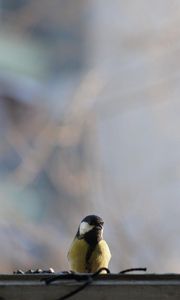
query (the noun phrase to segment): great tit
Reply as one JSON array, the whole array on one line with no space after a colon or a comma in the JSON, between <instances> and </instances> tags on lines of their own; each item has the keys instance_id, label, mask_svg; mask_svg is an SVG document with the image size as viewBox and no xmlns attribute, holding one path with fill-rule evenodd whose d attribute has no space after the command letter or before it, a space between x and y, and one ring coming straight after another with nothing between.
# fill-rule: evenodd
<instances>
[{"instance_id":1,"label":"great tit","mask_svg":"<svg viewBox=\"0 0 180 300\"><path fill-rule=\"evenodd\" d=\"M94 215L87 215L81 222L78 228L78 230L70 248L68 254L68 259L70 266L71 270L75 272L86 273L92 273L97 271L103 267L108 268L108 265L111 258L111 254L108 246L105 240L103 240L103 227L104 223L102 219L98 216Z\"/></svg>"}]
</instances>

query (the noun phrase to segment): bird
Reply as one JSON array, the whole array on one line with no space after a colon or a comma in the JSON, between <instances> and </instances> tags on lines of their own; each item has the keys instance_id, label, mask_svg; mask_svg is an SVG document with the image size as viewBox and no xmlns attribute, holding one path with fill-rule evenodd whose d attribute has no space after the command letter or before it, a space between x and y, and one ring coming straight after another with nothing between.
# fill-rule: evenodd
<instances>
[{"instance_id":1,"label":"bird","mask_svg":"<svg viewBox=\"0 0 180 300\"><path fill-rule=\"evenodd\" d=\"M78 228L77 232L68 252L67 256L70 266L72 272L85 273L92 273L96 272L101 268L108 268L109 262L111 258L111 253L108 246L106 242L103 238L103 228L104 222L100 216L94 215L87 215L81 222ZM105 270L100 273L107 273Z\"/></svg>"}]
</instances>

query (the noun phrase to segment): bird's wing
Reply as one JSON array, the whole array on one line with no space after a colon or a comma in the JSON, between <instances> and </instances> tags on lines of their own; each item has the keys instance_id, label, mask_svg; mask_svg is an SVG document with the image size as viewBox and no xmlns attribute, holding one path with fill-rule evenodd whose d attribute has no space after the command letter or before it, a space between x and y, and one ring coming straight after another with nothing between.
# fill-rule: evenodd
<instances>
[{"instance_id":1,"label":"bird's wing","mask_svg":"<svg viewBox=\"0 0 180 300\"><path fill-rule=\"evenodd\" d=\"M101 268L103 267L108 268L109 262L111 258L111 254L108 246L105 240L101 240L97 245L94 250L89 261L90 270L91 272L95 272ZM105 272L107 271L103 272L101 273L107 273Z\"/></svg>"}]
</instances>

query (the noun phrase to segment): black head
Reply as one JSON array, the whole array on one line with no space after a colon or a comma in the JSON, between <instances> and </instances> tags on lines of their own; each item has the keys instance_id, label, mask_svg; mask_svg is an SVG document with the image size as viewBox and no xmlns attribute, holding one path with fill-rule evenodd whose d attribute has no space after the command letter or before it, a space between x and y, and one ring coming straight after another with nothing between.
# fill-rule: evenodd
<instances>
[{"instance_id":1,"label":"black head","mask_svg":"<svg viewBox=\"0 0 180 300\"><path fill-rule=\"evenodd\" d=\"M82 222L86 222L90 225L98 226L102 228L104 224L104 222L101 217L100 217L96 215L89 215L85 217L81 222L82 224Z\"/></svg>"},{"instance_id":2,"label":"black head","mask_svg":"<svg viewBox=\"0 0 180 300\"><path fill-rule=\"evenodd\" d=\"M87 215L81 222L78 231L77 235L80 239L82 238L86 240L90 245L94 245L99 242L102 238L103 230L103 224L104 224L103 220L99 216L93 215Z\"/></svg>"}]
</instances>

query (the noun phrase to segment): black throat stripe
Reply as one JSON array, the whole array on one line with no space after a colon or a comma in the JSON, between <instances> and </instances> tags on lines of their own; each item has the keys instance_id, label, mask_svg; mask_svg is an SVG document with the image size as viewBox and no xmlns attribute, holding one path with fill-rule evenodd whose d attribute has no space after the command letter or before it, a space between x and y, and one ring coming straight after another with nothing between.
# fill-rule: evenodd
<instances>
[{"instance_id":1,"label":"black throat stripe","mask_svg":"<svg viewBox=\"0 0 180 300\"><path fill-rule=\"evenodd\" d=\"M90 259L93 252L96 247L96 245L92 246L89 245L88 252L87 250L86 257L86 268L87 272L91 273L93 271L91 270L92 268L90 264Z\"/></svg>"},{"instance_id":2,"label":"black throat stripe","mask_svg":"<svg viewBox=\"0 0 180 300\"><path fill-rule=\"evenodd\" d=\"M101 230L100 230L95 227L91 231L87 232L84 236L85 241L87 242L89 246L88 250L86 254L86 266L87 272L91 272L91 268L90 261L89 263L92 254L96 247L98 243L102 238Z\"/></svg>"}]
</instances>

